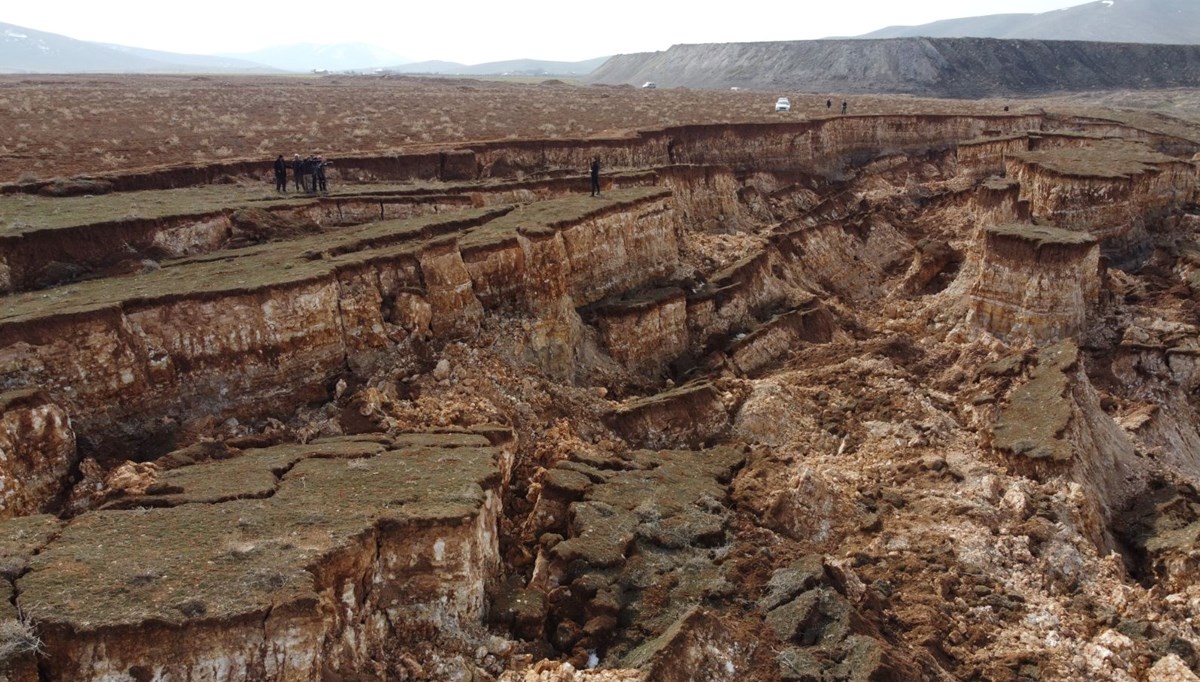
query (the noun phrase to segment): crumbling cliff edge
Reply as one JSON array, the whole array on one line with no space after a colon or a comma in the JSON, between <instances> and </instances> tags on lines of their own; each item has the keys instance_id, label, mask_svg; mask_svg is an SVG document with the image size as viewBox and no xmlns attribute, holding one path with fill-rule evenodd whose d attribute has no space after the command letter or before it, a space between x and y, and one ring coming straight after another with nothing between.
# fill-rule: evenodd
<instances>
[{"instance_id":1,"label":"crumbling cliff edge","mask_svg":"<svg viewBox=\"0 0 1200 682\"><path fill-rule=\"evenodd\" d=\"M1176 140L1109 123L1104 132L1045 116L991 118L884 116L772 126L704 126L607 140L501 143L410 159L358 159L364 183L322 200L267 200L130 221L44 225L3 243L5 286L0 329L0 574L12 597L0 617L9 679L275 679L656 679L1183 679L1200 665L1200 634L1189 619L1200 448L1195 404L1197 169ZM599 199L568 171L596 152L614 160ZM73 250L74 238L94 231L97 240L128 240L123 258ZM143 192L185 178L174 170L112 181ZM389 185L419 166L438 186Z\"/></svg>"}]
</instances>

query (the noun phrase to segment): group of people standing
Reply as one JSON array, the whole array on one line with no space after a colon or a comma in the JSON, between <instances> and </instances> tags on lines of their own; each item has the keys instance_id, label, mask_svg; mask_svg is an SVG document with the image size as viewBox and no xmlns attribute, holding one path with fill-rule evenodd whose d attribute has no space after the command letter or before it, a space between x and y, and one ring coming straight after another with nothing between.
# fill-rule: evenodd
<instances>
[{"instance_id":1,"label":"group of people standing","mask_svg":"<svg viewBox=\"0 0 1200 682\"><path fill-rule=\"evenodd\" d=\"M330 165L321 155L312 155L302 158L299 154L295 154L290 165L292 170L295 189L307 193L327 192L326 168ZM276 191L287 192L287 174L288 164L281 153L274 162L274 170L276 185Z\"/></svg>"}]
</instances>

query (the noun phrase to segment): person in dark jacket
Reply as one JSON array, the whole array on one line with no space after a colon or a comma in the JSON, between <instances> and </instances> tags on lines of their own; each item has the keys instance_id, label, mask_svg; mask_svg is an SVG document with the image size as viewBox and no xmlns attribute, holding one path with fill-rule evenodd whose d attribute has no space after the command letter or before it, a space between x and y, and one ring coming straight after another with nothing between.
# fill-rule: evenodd
<instances>
[{"instance_id":1,"label":"person in dark jacket","mask_svg":"<svg viewBox=\"0 0 1200 682\"><path fill-rule=\"evenodd\" d=\"M315 193L316 189L315 178L316 160L315 156L311 155L304 158L302 162L302 181L305 193Z\"/></svg>"},{"instance_id":2,"label":"person in dark jacket","mask_svg":"<svg viewBox=\"0 0 1200 682\"><path fill-rule=\"evenodd\" d=\"M286 193L287 189L287 165L281 153L274 162L274 171L276 186L276 191Z\"/></svg>"},{"instance_id":3,"label":"person in dark jacket","mask_svg":"<svg viewBox=\"0 0 1200 682\"><path fill-rule=\"evenodd\" d=\"M318 190L322 193L327 193L326 168L328 164L322 156L317 156L315 160L315 179Z\"/></svg>"},{"instance_id":4,"label":"person in dark jacket","mask_svg":"<svg viewBox=\"0 0 1200 682\"><path fill-rule=\"evenodd\" d=\"M592 197L600 196L600 183L599 179L600 175L600 162L598 157L593 157L590 167L591 187Z\"/></svg>"},{"instance_id":5,"label":"person in dark jacket","mask_svg":"<svg viewBox=\"0 0 1200 682\"><path fill-rule=\"evenodd\" d=\"M298 153L294 155L292 163L293 177L296 191L300 192L303 188L302 182L303 174L303 161Z\"/></svg>"}]
</instances>

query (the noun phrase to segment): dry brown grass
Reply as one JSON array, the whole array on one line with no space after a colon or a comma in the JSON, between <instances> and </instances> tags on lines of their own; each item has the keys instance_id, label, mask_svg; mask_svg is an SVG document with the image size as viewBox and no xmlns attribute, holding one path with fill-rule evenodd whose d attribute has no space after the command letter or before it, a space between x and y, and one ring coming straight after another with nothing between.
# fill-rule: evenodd
<instances>
[{"instance_id":1,"label":"dry brown grass","mask_svg":"<svg viewBox=\"0 0 1200 682\"><path fill-rule=\"evenodd\" d=\"M612 135L635 129L685 124L797 120L835 115L839 106L826 110L825 99L849 100L851 115L890 113L1000 113L1007 104L1013 113L1041 108L1096 110L1097 105L1131 105L1200 121L1200 94L1194 91L1072 96L1046 100L939 100L902 96L844 96L840 94L672 89L644 90L628 87L579 86L560 82L522 83L443 78L327 76L317 77L89 76L0 76L0 182L136 169L183 163L207 163L237 159L273 158L275 154L320 152L326 155L420 149L452 142ZM771 106L778 95L788 95L794 104L791 113L774 113Z\"/></svg>"},{"instance_id":2,"label":"dry brown grass","mask_svg":"<svg viewBox=\"0 0 1200 682\"><path fill-rule=\"evenodd\" d=\"M610 135L641 128L698 123L795 120L826 115L825 95L790 95L795 110L781 115L770 110L777 93L661 89L647 92L634 88L500 82L462 79L335 77L42 76L36 77L0 76L0 182L142 168L183 163L202 163L317 151L327 155L413 149L450 142ZM916 112L997 112L995 103L952 102L902 97L855 97L851 113Z\"/></svg>"},{"instance_id":3,"label":"dry brown grass","mask_svg":"<svg viewBox=\"0 0 1200 682\"><path fill-rule=\"evenodd\" d=\"M14 619L6 619L0 622L0 670L4 669L6 662L21 655L39 652L43 643L28 623Z\"/></svg>"}]
</instances>

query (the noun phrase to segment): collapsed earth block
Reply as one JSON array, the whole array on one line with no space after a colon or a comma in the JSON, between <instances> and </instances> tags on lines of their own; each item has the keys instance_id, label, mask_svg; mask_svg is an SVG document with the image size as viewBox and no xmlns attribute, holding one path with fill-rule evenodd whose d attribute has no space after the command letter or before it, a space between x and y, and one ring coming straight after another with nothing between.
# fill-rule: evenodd
<instances>
[{"instance_id":1,"label":"collapsed earth block","mask_svg":"<svg viewBox=\"0 0 1200 682\"><path fill-rule=\"evenodd\" d=\"M0 656L14 679L600 680L1144 679L1200 664L1200 635L1188 619L1197 434L1194 292L1200 233L1193 202L1200 131L1186 121L1113 112L1106 118L904 101L887 113L672 126L588 137L437 143L340 157L331 195L300 199L261 190L250 159L112 173L80 183L29 182L5 188L0 214L22 216L0 236L0 359L6 463L27 486L18 516L0 524L0 576L10 598L0 614ZM584 169L594 155L604 158L603 197L587 196ZM626 92L576 92L617 102ZM526 96L568 85L528 85Z\"/></svg>"},{"instance_id":2,"label":"collapsed earth block","mask_svg":"<svg viewBox=\"0 0 1200 682\"><path fill-rule=\"evenodd\" d=\"M1095 238L1083 233L1036 225L1004 225L986 228L981 267L977 279L970 292L971 307L970 318L974 324L991 333L1008 340L1031 339L1038 344L1078 335L1084 328L1089 312L1098 302L1100 289L1100 251Z\"/></svg>"},{"instance_id":3,"label":"collapsed earth block","mask_svg":"<svg viewBox=\"0 0 1200 682\"><path fill-rule=\"evenodd\" d=\"M165 506L91 512L64 524L54 536L9 557L27 564L15 578L16 601L43 641L42 672L50 679L75 680L193 678L232 680L317 680L321 671L342 675L372 671L425 627L451 634L479 623L486 612L485 589L498 579L499 562L497 525L511 452L495 448L478 435L468 447L430 434L421 445L349 440L246 451L241 457L172 470L153 494L132 503Z\"/></svg>"}]
</instances>

